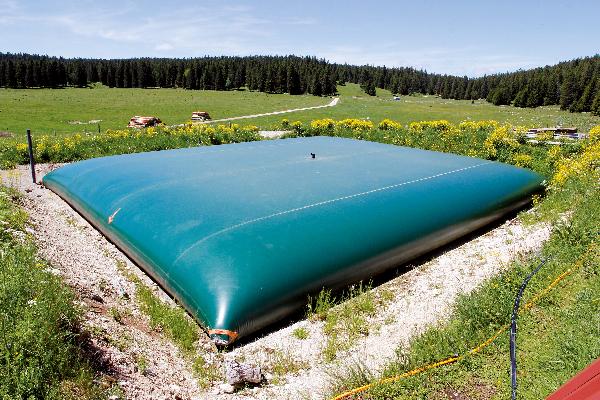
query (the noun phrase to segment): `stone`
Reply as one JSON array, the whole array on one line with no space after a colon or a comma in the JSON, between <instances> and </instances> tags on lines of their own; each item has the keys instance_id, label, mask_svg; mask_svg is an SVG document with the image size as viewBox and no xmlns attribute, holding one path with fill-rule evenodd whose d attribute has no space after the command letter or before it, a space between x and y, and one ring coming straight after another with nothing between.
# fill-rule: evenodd
<instances>
[{"instance_id":1,"label":"stone","mask_svg":"<svg viewBox=\"0 0 600 400\"><path fill-rule=\"evenodd\" d=\"M235 388L233 385L226 383L224 383L219 385L219 390L223 393L231 394L235 392Z\"/></svg>"},{"instance_id":2,"label":"stone","mask_svg":"<svg viewBox=\"0 0 600 400\"><path fill-rule=\"evenodd\" d=\"M245 383L254 383L256 384L262 382L262 376L261 369L247 364L241 364L235 361L226 361L226 376L227 382L231 385L241 385Z\"/></svg>"}]
</instances>

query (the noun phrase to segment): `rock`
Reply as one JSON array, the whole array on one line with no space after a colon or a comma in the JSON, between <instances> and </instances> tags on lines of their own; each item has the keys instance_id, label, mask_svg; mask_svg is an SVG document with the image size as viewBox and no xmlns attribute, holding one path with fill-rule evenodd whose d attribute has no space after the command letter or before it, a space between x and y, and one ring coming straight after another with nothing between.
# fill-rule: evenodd
<instances>
[{"instance_id":1,"label":"rock","mask_svg":"<svg viewBox=\"0 0 600 400\"><path fill-rule=\"evenodd\" d=\"M91 297L91 299L99 303L104 303L104 302L103 298L99 295L97 294L93 294Z\"/></svg>"},{"instance_id":2,"label":"rock","mask_svg":"<svg viewBox=\"0 0 600 400\"><path fill-rule=\"evenodd\" d=\"M260 383L262 380L262 376L261 371L259 367L254 367L247 364L241 364L235 361L226 361L226 376L227 382L231 385L241 385L245 383Z\"/></svg>"},{"instance_id":3,"label":"rock","mask_svg":"<svg viewBox=\"0 0 600 400\"><path fill-rule=\"evenodd\" d=\"M231 394L235 392L235 388L233 385L226 383L222 384L220 384L219 387L220 392L224 393Z\"/></svg>"}]
</instances>

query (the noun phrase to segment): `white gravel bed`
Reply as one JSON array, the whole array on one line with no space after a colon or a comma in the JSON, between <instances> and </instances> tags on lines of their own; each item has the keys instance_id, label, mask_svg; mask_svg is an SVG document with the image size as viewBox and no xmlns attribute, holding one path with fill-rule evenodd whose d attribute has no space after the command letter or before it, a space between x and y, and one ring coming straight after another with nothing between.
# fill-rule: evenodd
<instances>
[{"instance_id":1,"label":"white gravel bed","mask_svg":"<svg viewBox=\"0 0 600 400\"><path fill-rule=\"evenodd\" d=\"M396 356L396 349L407 344L413 335L444 319L459 294L471 291L487 279L499 273L518 255L537 251L550 234L550 227L546 225L523 226L518 219L513 219L478 237L419 265L407 267L406 272L374 289L375 297L384 291L393 293L395 297L368 319L369 325L377 328L359 339L354 346L331 363L324 362L322 353L326 340L323 330L323 322L303 320L238 347L222 356L216 353L204 333L197 348L208 360L233 359L257 365L268 371L281 355L302 365L302 369L279 380L277 385L271 383L230 394L221 393L218 381L214 387L202 390L192 374L190 365L167 338L149 327L148 319L140 310L134 299L135 286L118 271L117 262L125 263L127 269L137 275L165 301L173 303L171 299L120 252L61 199L49 190L32 183L27 167L19 167L14 171L0 171L3 184L17 188L24 193L24 207L30 216L41 253L74 290L85 308L85 318L95 345L99 347L104 358L116 372L116 378L126 397L133 399L204 399L322 399L326 393L332 371L342 371L359 361L375 373ZM309 332L309 337L302 341L291 333L301 326ZM54 167L50 165L38 165L38 178ZM124 317L118 323L112 315L116 309ZM147 370L140 371L140 359L147 361Z\"/></svg>"}]
</instances>

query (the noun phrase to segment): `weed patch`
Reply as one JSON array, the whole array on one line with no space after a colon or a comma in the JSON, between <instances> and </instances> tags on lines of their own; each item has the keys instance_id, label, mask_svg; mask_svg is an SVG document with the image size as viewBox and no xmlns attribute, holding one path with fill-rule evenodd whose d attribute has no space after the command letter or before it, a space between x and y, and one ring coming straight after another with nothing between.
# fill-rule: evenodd
<instances>
[{"instance_id":1,"label":"weed patch","mask_svg":"<svg viewBox=\"0 0 600 400\"><path fill-rule=\"evenodd\" d=\"M197 324L188 318L184 309L178 306L173 307L163 301L134 274L126 269L125 263L117 260L117 267L124 276L136 285L136 299L141 309L149 318L151 328L161 332L172 341L179 348L183 356L192 364L192 369L201 387L207 387L213 382L221 378L221 371L206 362L203 356L197 352L197 343L199 339L199 328Z\"/></svg>"},{"instance_id":2,"label":"weed patch","mask_svg":"<svg viewBox=\"0 0 600 400\"><path fill-rule=\"evenodd\" d=\"M319 320L324 321L323 332L327 339L322 351L323 358L327 363L335 360L339 352L347 350L354 344L359 337L368 335L373 328L370 324L368 318L373 316L378 308L384 307L393 297L392 293L384 290L380 296L376 297L369 284L365 286L361 281L358 285L353 285L336 299L329 290L323 289L312 302L310 297L308 307L309 311L308 316L312 321Z\"/></svg>"},{"instance_id":3,"label":"weed patch","mask_svg":"<svg viewBox=\"0 0 600 400\"><path fill-rule=\"evenodd\" d=\"M308 338L309 337L309 333L307 329L303 327L298 327L300 328L296 328L292 333L294 337L300 340L304 340Z\"/></svg>"},{"instance_id":4,"label":"weed patch","mask_svg":"<svg viewBox=\"0 0 600 400\"><path fill-rule=\"evenodd\" d=\"M75 394L80 398L95 398L101 395L100 389L93 383L94 372L84 356L83 343L85 339L80 327L81 311L74 304L74 296L58 277L51 273L46 262L38 258L36 249L31 240L23 231L27 220L27 215L14 204L18 195L13 191L0 186L0 221L4 222L0 229L0 398L68 398ZM22 240L15 240L15 232L20 232Z\"/></svg>"},{"instance_id":5,"label":"weed patch","mask_svg":"<svg viewBox=\"0 0 600 400\"><path fill-rule=\"evenodd\" d=\"M289 354L278 349L276 349L270 352L265 370L273 375L271 383L277 385L285 383L285 376L298 373L300 370L309 368L309 364L304 361L298 360Z\"/></svg>"}]
</instances>

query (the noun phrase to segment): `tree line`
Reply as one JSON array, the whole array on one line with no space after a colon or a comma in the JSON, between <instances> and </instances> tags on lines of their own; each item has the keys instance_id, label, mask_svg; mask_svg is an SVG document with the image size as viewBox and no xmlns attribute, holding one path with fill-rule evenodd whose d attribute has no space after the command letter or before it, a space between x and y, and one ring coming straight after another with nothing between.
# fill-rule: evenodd
<instances>
[{"instance_id":1,"label":"tree line","mask_svg":"<svg viewBox=\"0 0 600 400\"><path fill-rule=\"evenodd\" d=\"M496 105L503 105L512 104L518 107L534 107L559 104L562 109L574 112L591 112L600 116L600 55L589 57L576 59L551 66L542 67L524 71L495 75L478 79L479 83L488 86L486 99Z\"/></svg>"},{"instance_id":2,"label":"tree line","mask_svg":"<svg viewBox=\"0 0 600 400\"><path fill-rule=\"evenodd\" d=\"M98 82L110 87L127 88L183 88L193 90L234 90L242 88L270 93L334 95L338 86L349 82L359 84L366 94L375 96L377 87L402 95L416 93L436 95L446 98L467 100L484 99L496 105L514 105L518 107L535 107L545 105L559 105L563 109L575 112L591 112L600 115L600 55L572 60L551 66L474 78L434 74L408 67L392 68L331 63L315 57L278 56L208 57L178 59L164 58L91 59L51 57L40 55L0 53L0 87L19 88L45 87L56 88L69 86L82 87Z\"/></svg>"},{"instance_id":3,"label":"tree line","mask_svg":"<svg viewBox=\"0 0 600 400\"><path fill-rule=\"evenodd\" d=\"M85 87L92 83L99 82L109 87L126 88L183 88L193 90L234 90L246 87L251 90L272 93L327 95L335 94L337 82L333 66L325 61L314 57L276 56L232 57L208 57L184 59L150 58L120 59L69 59L36 55L0 53L0 87L19 88L31 88L35 87L56 88L71 86L76 87Z\"/></svg>"},{"instance_id":4,"label":"tree line","mask_svg":"<svg viewBox=\"0 0 600 400\"><path fill-rule=\"evenodd\" d=\"M342 77L350 82L359 83L366 93L375 95L375 87L387 89L396 94L422 93L460 100L484 99L496 105L513 105L519 107L535 107L549 105L560 105L561 109L573 112L590 112L600 116L600 54L592 57L580 58L550 66L473 78L448 75L429 74L409 68L364 67L342 66Z\"/></svg>"}]
</instances>

